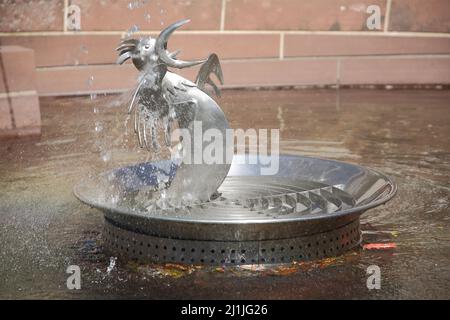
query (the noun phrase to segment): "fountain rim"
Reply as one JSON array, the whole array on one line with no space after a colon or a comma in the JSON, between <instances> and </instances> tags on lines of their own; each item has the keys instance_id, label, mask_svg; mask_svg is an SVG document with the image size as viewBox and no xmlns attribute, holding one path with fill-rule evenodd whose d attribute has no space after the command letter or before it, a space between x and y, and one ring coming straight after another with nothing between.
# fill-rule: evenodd
<instances>
[{"instance_id":1,"label":"fountain rim","mask_svg":"<svg viewBox=\"0 0 450 320\"><path fill-rule=\"evenodd\" d=\"M304 221L336 219L357 214L362 215L365 211L384 204L391 200L396 194L398 190L397 185L393 179L378 170L352 163L317 157L303 156L298 156L290 154L279 154L280 157L293 158L307 158L356 167L362 170L371 172L383 178L391 187L390 192L379 199L360 206L356 206L351 208L338 211L331 213L309 214L302 216L298 216L290 218L284 218L269 220L252 219L244 220L215 220L209 219L197 220L187 219L178 216L174 217L158 215L159 216L152 216L139 211L130 211L120 207L114 207L97 203L94 204L77 191L79 187L92 178L87 178L83 179L76 184L73 189L73 193L78 200L103 212L110 212L117 213L122 215L135 216L149 220L181 223L186 224L200 224L231 225L268 224L272 225L274 224L297 223ZM117 168L100 173L99 175L105 175L109 173L114 172ZM246 155L239 156L248 156Z\"/></svg>"}]
</instances>

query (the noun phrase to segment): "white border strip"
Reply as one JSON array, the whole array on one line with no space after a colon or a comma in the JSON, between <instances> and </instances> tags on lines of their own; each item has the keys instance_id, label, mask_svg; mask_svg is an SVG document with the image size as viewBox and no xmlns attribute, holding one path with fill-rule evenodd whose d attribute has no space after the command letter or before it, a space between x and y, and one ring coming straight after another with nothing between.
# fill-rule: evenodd
<instances>
[{"instance_id":1,"label":"white border strip","mask_svg":"<svg viewBox=\"0 0 450 320\"><path fill-rule=\"evenodd\" d=\"M285 38L285 37L284 33L281 33L280 36L280 42L279 55L279 59L282 60L284 59L284 54L285 40L284 42Z\"/></svg>"},{"instance_id":2,"label":"white border strip","mask_svg":"<svg viewBox=\"0 0 450 320\"><path fill-rule=\"evenodd\" d=\"M220 31L222 31L222 33L225 29L226 10L226 1L228 0L222 0L221 7L221 14L220 27Z\"/></svg>"},{"instance_id":3,"label":"white border strip","mask_svg":"<svg viewBox=\"0 0 450 320\"><path fill-rule=\"evenodd\" d=\"M66 33L67 31L67 18L68 12L69 0L64 0L64 10L63 15L64 13L63 20L63 32Z\"/></svg>"},{"instance_id":4,"label":"white border strip","mask_svg":"<svg viewBox=\"0 0 450 320\"><path fill-rule=\"evenodd\" d=\"M389 28L390 18L392 2L392 0L387 0L386 9L385 19L384 24L384 32L387 33Z\"/></svg>"},{"instance_id":5,"label":"white border strip","mask_svg":"<svg viewBox=\"0 0 450 320\"><path fill-rule=\"evenodd\" d=\"M14 92L0 93L0 99L7 98L23 97L37 95L37 91L35 90L31 91L26 91Z\"/></svg>"}]
</instances>

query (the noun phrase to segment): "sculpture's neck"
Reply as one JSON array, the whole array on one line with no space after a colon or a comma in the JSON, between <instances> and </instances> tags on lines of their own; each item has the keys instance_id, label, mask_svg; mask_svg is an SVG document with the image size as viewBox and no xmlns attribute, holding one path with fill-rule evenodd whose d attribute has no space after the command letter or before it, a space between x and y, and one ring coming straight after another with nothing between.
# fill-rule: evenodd
<instances>
[{"instance_id":1,"label":"sculpture's neck","mask_svg":"<svg viewBox=\"0 0 450 320\"><path fill-rule=\"evenodd\" d=\"M160 87L163 79L167 72L167 67L165 64L161 63L154 63L152 64L148 63L142 68L141 72L141 76L145 83L144 82L145 87Z\"/></svg>"}]
</instances>

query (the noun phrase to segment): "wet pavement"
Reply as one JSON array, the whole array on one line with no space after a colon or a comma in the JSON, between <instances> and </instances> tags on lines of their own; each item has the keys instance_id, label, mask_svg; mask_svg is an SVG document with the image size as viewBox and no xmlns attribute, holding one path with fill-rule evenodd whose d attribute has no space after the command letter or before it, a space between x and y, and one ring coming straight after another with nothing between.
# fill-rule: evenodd
<instances>
[{"instance_id":1,"label":"wet pavement","mask_svg":"<svg viewBox=\"0 0 450 320\"><path fill-rule=\"evenodd\" d=\"M233 128L281 128L281 151L290 154L313 156L351 162L377 169L393 177L398 185L398 195L386 205L365 213L362 218L363 244L378 243L394 243L397 247L379 250L356 249L340 257L311 262L264 267L207 268L175 265L143 265L117 260L104 254L102 247L102 213L79 202L72 194L73 185L83 177L122 165L152 159L148 153L136 148L130 122L119 96L52 98L41 99L42 137L0 141L0 298L12 299L19 298L88 298L211 299L224 298L247 299L303 299L332 298L359 299L450 298L450 90L394 90L318 89L312 90L225 91L220 102ZM66 288L66 267L77 264L81 269L82 289L71 291ZM367 289L367 267L378 265L381 271L381 290Z\"/></svg>"}]
</instances>

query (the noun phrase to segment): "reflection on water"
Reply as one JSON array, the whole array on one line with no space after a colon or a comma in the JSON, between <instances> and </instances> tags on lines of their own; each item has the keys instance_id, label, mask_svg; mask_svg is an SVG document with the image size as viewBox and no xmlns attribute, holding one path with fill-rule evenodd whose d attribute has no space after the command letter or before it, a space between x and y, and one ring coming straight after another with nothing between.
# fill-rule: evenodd
<instances>
[{"instance_id":1,"label":"reflection on water","mask_svg":"<svg viewBox=\"0 0 450 320\"><path fill-rule=\"evenodd\" d=\"M220 102L233 128L281 128L281 149L286 153L322 157L357 163L380 170L394 178L399 186L398 196L387 205L368 212L362 218L365 243L394 242L398 248L386 250L357 250L335 259L277 267L203 268L176 266L146 266L125 263L103 254L101 235L103 214L80 203L72 194L72 187L81 177L125 164L151 160L149 153L135 148L135 139L126 118L126 110L115 102L117 96L97 97L94 107L90 98L47 98L41 100L43 122L42 137L15 141L1 141L0 147L0 298L68 298L119 297L184 298L413 298L450 297L450 237L448 232L450 208L450 123L449 107L450 91L397 91L341 90L339 94L332 90L304 90L300 91L227 91ZM66 289L66 267L72 264L80 265L82 274L82 290L75 292ZM381 267L382 289L369 291L366 286L366 268L373 263Z\"/></svg>"}]
</instances>

